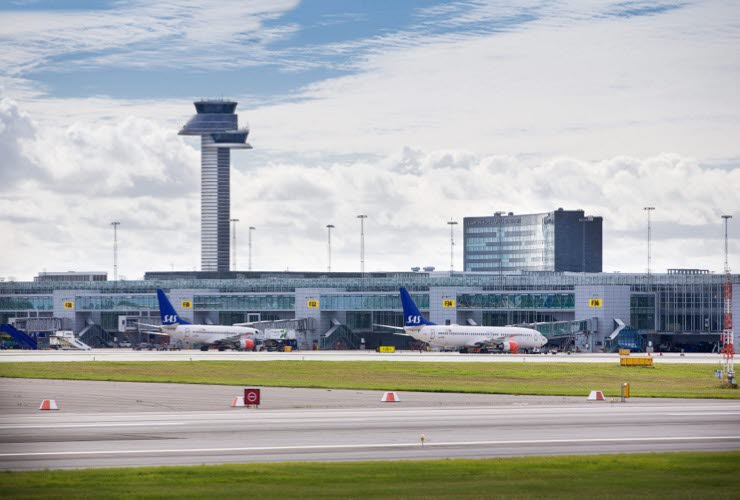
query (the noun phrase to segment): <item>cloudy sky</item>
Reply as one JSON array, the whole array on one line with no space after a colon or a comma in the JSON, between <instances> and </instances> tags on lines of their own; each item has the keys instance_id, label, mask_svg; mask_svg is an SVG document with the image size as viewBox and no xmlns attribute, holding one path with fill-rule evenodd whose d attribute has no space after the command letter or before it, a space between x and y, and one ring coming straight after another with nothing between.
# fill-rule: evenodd
<instances>
[{"instance_id":1,"label":"cloudy sky","mask_svg":"<svg viewBox=\"0 0 740 500\"><path fill-rule=\"evenodd\" d=\"M686 267L722 270L722 214L732 214L731 266L740 267L740 11L736 0L637 1L355 0L150 1L140 0L0 0L0 275L28 281L39 271L112 270L112 220L120 220L120 274L134 280L148 270L199 269L199 142L176 134L193 112L193 99L222 96L239 100L240 123L250 124L252 150L232 153L232 216L240 218L238 267L247 268L246 226L254 225L254 268L262 270L322 270L326 268L326 224L333 224L333 270L359 270L359 225L355 215L366 213L366 269L404 271L417 264L449 268L448 220L505 210L521 213L580 208L604 218L604 270L640 273L646 269L646 219L642 206L654 206L654 269ZM463 266L460 243L455 267Z\"/></svg>"}]
</instances>

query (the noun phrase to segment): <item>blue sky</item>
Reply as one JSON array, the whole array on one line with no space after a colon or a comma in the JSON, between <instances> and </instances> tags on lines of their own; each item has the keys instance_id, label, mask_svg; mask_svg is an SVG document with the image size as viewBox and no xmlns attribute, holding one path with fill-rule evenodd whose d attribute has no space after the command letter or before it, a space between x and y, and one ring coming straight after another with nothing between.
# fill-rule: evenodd
<instances>
[{"instance_id":1,"label":"blue sky","mask_svg":"<svg viewBox=\"0 0 740 500\"><path fill-rule=\"evenodd\" d=\"M294 7L265 18L262 26L265 31L276 30L280 35L265 42L259 33L235 30L234 39L242 39L238 50L228 50L230 61L221 67L189 61L184 57L141 67L136 61L123 61L118 65L95 63L99 58L142 52L145 56L155 54L164 47L178 45L183 34L161 35L153 45L149 40L100 49L90 45L83 50L64 51L47 56L44 63L25 73L25 77L41 85L49 95L62 98L101 95L124 99L159 98L188 98L201 95L241 95L259 99L269 99L275 96L287 96L314 82L352 73L355 60L371 49L373 42L400 33L409 32L420 36L465 35L474 30L490 31L512 29L536 18L537 7L523 7L497 17L478 21L470 19L455 25L436 24L437 20L444 19L452 13L463 11L467 2L412 0L400 2L393 0L323 0L299 3ZM117 1L84 2L32 1L8 1L1 8L9 12L76 14L114 13L125 8L125 2ZM256 61L250 54L250 46L259 46L275 58L263 57ZM165 8L153 18L164 19L170 17ZM351 44L353 48L341 48L341 44Z\"/></svg>"},{"instance_id":2,"label":"blue sky","mask_svg":"<svg viewBox=\"0 0 740 500\"><path fill-rule=\"evenodd\" d=\"M605 218L605 270L644 270L644 205L656 206L657 267L718 268L719 214L736 212L740 204L740 94L740 8L731 0L686 1L476 0L418 1L368 0L254 0L242 3L212 0L0 1L0 153L6 160L0 168L0 230L20 242L0 267L0 274L29 277L41 269L77 268L81 260L103 270L109 267L107 220L122 219L122 236L129 246L121 261L133 277L153 268L198 266L199 170L197 141L176 136L178 128L192 113L192 99L221 96L239 100L240 123L250 124L253 151L233 154L232 213L261 229L257 256L264 269L323 269L325 224L337 225L335 267L354 271L357 249L354 213L368 213L368 268L386 270L448 263L447 220L500 211L530 212L577 207ZM150 247L152 237L161 242L161 252Z\"/></svg>"}]
</instances>

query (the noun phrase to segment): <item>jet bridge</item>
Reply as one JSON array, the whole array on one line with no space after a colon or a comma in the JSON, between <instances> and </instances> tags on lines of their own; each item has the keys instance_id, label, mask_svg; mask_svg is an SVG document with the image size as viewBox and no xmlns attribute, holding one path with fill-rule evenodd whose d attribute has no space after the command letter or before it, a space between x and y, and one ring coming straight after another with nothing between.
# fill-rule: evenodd
<instances>
[{"instance_id":1,"label":"jet bridge","mask_svg":"<svg viewBox=\"0 0 740 500\"><path fill-rule=\"evenodd\" d=\"M548 322L530 323L514 325L534 329L538 331L548 339L548 344L544 347L557 347L564 350L569 350L576 346L583 349L593 350L592 342L593 334L597 331L598 323L598 318L594 317L588 319L568 321Z\"/></svg>"}]
</instances>

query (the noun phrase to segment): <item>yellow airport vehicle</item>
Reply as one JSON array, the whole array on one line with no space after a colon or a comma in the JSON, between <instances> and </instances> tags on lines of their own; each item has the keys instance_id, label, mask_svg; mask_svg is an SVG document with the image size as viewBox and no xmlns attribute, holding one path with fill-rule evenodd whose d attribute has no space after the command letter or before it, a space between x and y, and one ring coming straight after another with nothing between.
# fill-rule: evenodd
<instances>
[{"instance_id":1,"label":"yellow airport vehicle","mask_svg":"<svg viewBox=\"0 0 740 500\"><path fill-rule=\"evenodd\" d=\"M650 367L654 367L653 358L649 356L643 357L635 357L621 356L620 359L620 366L627 366Z\"/></svg>"}]
</instances>

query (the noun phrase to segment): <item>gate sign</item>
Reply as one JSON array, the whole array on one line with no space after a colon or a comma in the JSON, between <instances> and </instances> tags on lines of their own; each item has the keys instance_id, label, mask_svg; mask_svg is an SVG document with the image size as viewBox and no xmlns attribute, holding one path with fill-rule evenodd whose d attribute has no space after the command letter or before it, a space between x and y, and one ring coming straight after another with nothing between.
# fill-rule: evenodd
<instances>
[{"instance_id":1,"label":"gate sign","mask_svg":"<svg viewBox=\"0 0 740 500\"><path fill-rule=\"evenodd\" d=\"M308 300L307 303L307 308L310 308L315 309L319 308L319 301L314 299L315 300Z\"/></svg>"},{"instance_id":2,"label":"gate sign","mask_svg":"<svg viewBox=\"0 0 740 500\"><path fill-rule=\"evenodd\" d=\"M595 298L591 298L590 300L589 298L589 307L594 308L601 308L602 306L602 299Z\"/></svg>"},{"instance_id":3,"label":"gate sign","mask_svg":"<svg viewBox=\"0 0 740 500\"><path fill-rule=\"evenodd\" d=\"M455 308L455 300L453 299L444 299L443 302L443 308Z\"/></svg>"},{"instance_id":4,"label":"gate sign","mask_svg":"<svg viewBox=\"0 0 740 500\"><path fill-rule=\"evenodd\" d=\"M72 301L65 301L63 304L63 308L66 309L74 309L74 302Z\"/></svg>"},{"instance_id":5,"label":"gate sign","mask_svg":"<svg viewBox=\"0 0 740 500\"><path fill-rule=\"evenodd\" d=\"M250 388L244 388L244 401L246 405L260 405L260 389Z\"/></svg>"},{"instance_id":6,"label":"gate sign","mask_svg":"<svg viewBox=\"0 0 740 500\"><path fill-rule=\"evenodd\" d=\"M184 309L188 309L192 308L192 301L186 300L185 300L181 302L181 307Z\"/></svg>"}]
</instances>

